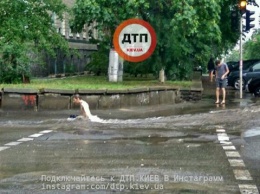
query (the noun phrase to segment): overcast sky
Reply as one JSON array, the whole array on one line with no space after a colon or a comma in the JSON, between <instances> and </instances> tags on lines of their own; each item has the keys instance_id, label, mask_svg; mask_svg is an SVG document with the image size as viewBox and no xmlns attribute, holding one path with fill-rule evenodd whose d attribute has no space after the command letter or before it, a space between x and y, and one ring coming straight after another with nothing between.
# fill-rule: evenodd
<instances>
[{"instance_id":1,"label":"overcast sky","mask_svg":"<svg viewBox=\"0 0 260 194\"><path fill-rule=\"evenodd\" d=\"M254 29L260 28L260 23L259 25L260 19L260 0L255 0L255 1L259 6L259 7L251 5L247 5L247 10L254 11L255 11L255 14L251 16L251 18L255 18L255 21L254 21L250 23L255 25L255 27L251 29L247 34L246 32L246 41L250 38L252 34ZM245 18L243 21L243 25L245 25Z\"/></svg>"},{"instance_id":2,"label":"overcast sky","mask_svg":"<svg viewBox=\"0 0 260 194\"><path fill-rule=\"evenodd\" d=\"M255 29L260 28L260 23L259 25L260 21L260 0L255 0L255 1L259 6L259 7L251 5L247 5L247 10L254 11L255 11L255 14L250 17L255 18L255 21L251 23L254 24L255 24L254 30ZM246 42L249 38L250 39L251 36L253 32L253 29L251 29L250 32L246 33L246 40L244 41L242 41L242 43ZM234 48L235 50L239 50L239 42L240 44L239 39L235 47ZM244 20L244 26L245 24L245 18Z\"/></svg>"},{"instance_id":3,"label":"overcast sky","mask_svg":"<svg viewBox=\"0 0 260 194\"><path fill-rule=\"evenodd\" d=\"M259 28L259 19L260 11L260 7L250 5L249 6L248 4L247 9L251 11L255 11L255 14L250 17L255 18L255 21L251 23L254 24L255 24L255 28ZM255 0L256 3L260 6L260 0Z\"/></svg>"}]
</instances>

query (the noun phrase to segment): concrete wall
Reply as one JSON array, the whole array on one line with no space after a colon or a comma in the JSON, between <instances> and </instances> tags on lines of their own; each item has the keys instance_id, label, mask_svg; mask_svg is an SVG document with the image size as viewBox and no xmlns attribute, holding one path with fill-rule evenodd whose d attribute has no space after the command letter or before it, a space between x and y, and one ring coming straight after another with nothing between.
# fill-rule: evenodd
<instances>
[{"instance_id":1,"label":"concrete wall","mask_svg":"<svg viewBox=\"0 0 260 194\"><path fill-rule=\"evenodd\" d=\"M136 106L144 106L164 104L170 104L179 103L183 101L196 101L201 99L202 90L198 89L194 89L180 90L179 88L161 87L154 87L150 88L141 88L125 90L63 90L45 89L41 90L21 89L17 89L5 88L1 90L0 97L0 103L1 109L8 110L31 110L35 111L40 110L59 110L79 108L72 103L72 96L77 93L85 100L88 102L91 109L108 109L129 107Z\"/></svg>"},{"instance_id":2,"label":"concrete wall","mask_svg":"<svg viewBox=\"0 0 260 194\"><path fill-rule=\"evenodd\" d=\"M2 90L1 97L1 107L2 109L15 110L37 110L37 96L38 92L37 90L27 89L11 89L5 88L7 89Z\"/></svg>"}]
</instances>

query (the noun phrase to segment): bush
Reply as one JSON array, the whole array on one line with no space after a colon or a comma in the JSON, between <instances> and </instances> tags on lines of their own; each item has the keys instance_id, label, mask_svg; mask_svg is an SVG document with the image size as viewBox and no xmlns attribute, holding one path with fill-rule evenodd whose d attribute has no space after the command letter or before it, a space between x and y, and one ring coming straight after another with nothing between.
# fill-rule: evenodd
<instances>
[{"instance_id":1,"label":"bush","mask_svg":"<svg viewBox=\"0 0 260 194\"><path fill-rule=\"evenodd\" d=\"M90 63L86 65L85 69L90 72L93 73L98 76L101 75L106 75L108 70L109 60L109 58L108 51L101 50L91 54L91 61Z\"/></svg>"},{"instance_id":2,"label":"bush","mask_svg":"<svg viewBox=\"0 0 260 194\"><path fill-rule=\"evenodd\" d=\"M5 45L0 48L0 83L22 83L25 77L30 77L30 64L28 54L28 48L24 45L25 46L18 45L18 43L15 44Z\"/></svg>"}]
</instances>

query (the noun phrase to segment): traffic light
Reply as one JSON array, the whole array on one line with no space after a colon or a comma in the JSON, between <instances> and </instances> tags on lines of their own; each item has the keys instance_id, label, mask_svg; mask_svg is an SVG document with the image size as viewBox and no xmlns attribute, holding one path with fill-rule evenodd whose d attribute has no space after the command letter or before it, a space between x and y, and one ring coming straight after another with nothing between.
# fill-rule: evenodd
<instances>
[{"instance_id":1,"label":"traffic light","mask_svg":"<svg viewBox=\"0 0 260 194\"><path fill-rule=\"evenodd\" d=\"M251 18L251 14L252 16L255 12L256 11L252 11L246 10L246 24L245 31L248 31L252 28L256 26L254 24L250 24L251 22L255 20L255 18Z\"/></svg>"},{"instance_id":2,"label":"traffic light","mask_svg":"<svg viewBox=\"0 0 260 194\"><path fill-rule=\"evenodd\" d=\"M238 10L232 10L231 13L231 30L234 31L238 31L239 29L239 14Z\"/></svg>"},{"instance_id":3,"label":"traffic light","mask_svg":"<svg viewBox=\"0 0 260 194\"><path fill-rule=\"evenodd\" d=\"M246 0L240 0L239 3L239 7L241 15L242 15L246 12L246 8L247 2Z\"/></svg>"},{"instance_id":4,"label":"traffic light","mask_svg":"<svg viewBox=\"0 0 260 194\"><path fill-rule=\"evenodd\" d=\"M248 5L251 5L259 7L259 5L254 1L256 0L248 0Z\"/></svg>"}]
</instances>

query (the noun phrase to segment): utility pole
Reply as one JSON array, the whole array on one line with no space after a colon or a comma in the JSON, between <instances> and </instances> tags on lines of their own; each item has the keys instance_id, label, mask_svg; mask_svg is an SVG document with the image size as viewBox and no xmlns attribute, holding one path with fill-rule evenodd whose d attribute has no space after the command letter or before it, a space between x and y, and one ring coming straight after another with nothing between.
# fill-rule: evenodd
<instances>
[{"instance_id":1,"label":"utility pole","mask_svg":"<svg viewBox=\"0 0 260 194\"><path fill-rule=\"evenodd\" d=\"M242 100L243 96L243 71L242 73L243 69L243 56L242 39L243 31L242 16L245 12L246 14L246 9L247 1L245 0L241 0L239 1L240 17L240 62L239 67L240 83L240 97Z\"/></svg>"},{"instance_id":2,"label":"utility pole","mask_svg":"<svg viewBox=\"0 0 260 194\"><path fill-rule=\"evenodd\" d=\"M243 72L242 73L243 69L243 53L242 42L243 26L242 21L242 17L240 17L240 60L239 69L240 85L240 97L242 100L243 96L243 83L242 85L243 79L243 74L242 76Z\"/></svg>"}]
</instances>

